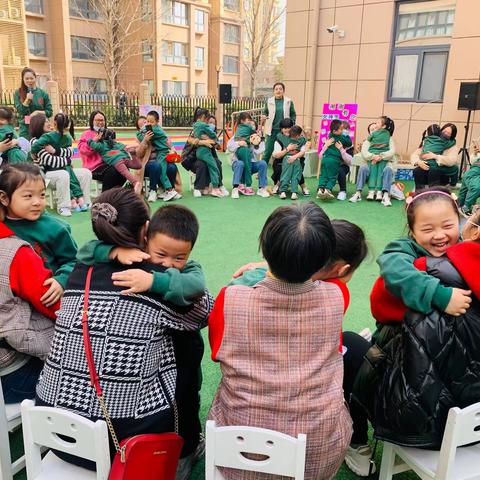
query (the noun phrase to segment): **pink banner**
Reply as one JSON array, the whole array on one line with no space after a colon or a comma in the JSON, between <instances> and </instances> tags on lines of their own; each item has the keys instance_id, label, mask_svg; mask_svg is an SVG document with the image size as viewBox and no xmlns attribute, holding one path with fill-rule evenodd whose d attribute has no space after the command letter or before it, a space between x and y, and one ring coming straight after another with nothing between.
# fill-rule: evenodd
<instances>
[{"instance_id":1,"label":"pink banner","mask_svg":"<svg viewBox=\"0 0 480 480\"><path fill-rule=\"evenodd\" d=\"M319 150L319 153L328 137L330 132L330 125L332 120L336 120L347 121L350 126L350 135L353 145L355 141L357 112L358 108L358 104L324 104L322 117L319 134L318 152Z\"/></svg>"}]
</instances>

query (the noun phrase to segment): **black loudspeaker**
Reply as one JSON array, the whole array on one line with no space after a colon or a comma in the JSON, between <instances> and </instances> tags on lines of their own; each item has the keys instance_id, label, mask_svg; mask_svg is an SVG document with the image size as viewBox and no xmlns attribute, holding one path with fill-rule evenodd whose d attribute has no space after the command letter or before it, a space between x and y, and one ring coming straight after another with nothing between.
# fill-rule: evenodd
<instances>
[{"instance_id":1,"label":"black loudspeaker","mask_svg":"<svg viewBox=\"0 0 480 480\"><path fill-rule=\"evenodd\" d=\"M480 82L462 82L460 86L458 105L458 110L480 110Z\"/></svg>"},{"instance_id":2,"label":"black loudspeaker","mask_svg":"<svg viewBox=\"0 0 480 480\"><path fill-rule=\"evenodd\" d=\"M222 104L230 104L232 100L232 85L230 84L219 84L219 103Z\"/></svg>"}]
</instances>

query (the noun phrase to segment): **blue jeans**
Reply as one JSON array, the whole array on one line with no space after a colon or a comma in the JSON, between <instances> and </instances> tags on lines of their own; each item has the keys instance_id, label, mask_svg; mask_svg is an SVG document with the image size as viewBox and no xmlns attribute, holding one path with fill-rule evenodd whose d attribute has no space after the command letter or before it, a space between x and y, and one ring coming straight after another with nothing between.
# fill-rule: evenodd
<instances>
[{"instance_id":1,"label":"blue jeans","mask_svg":"<svg viewBox=\"0 0 480 480\"><path fill-rule=\"evenodd\" d=\"M150 179L150 190L156 191L160 183L160 167L159 163L155 160L150 160L145 166L145 176ZM167 163L167 169L166 174L169 179L172 186L174 186L178 169L176 163Z\"/></svg>"},{"instance_id":2,"label":"blue jeans","mask_svg":"<svg viewBox=\"0 0 480 480\"><path fill-rule=\"evenodd\" d=\"M261 159L260 161L252 162L251 167L251 173L253 174L258 173L259 176L258 179L259 188L264 188L268 185L267 174L267 163ZM241 184L245 165L242 161L236 160L232 163L233 175L233 186L235 187Z\"/></svg>"},{"instance_id":3,"label":"blue jeans","mask_svg":"<svg viewBox=\"0 0 480 480\"><path fill-rule=\"evenodd\" d=\"M358 191L362 191L364 186L367 182L369 178L370 174L370 169L368 165L362 165L359 170L357 179L356 190ZM383 171L382 180L382 191L390 192L391 186L393 182L394 176L393 170L390 165L387 165Z\"/></svg>"},{"instance_id":4,"label":"blue jeans","mask_svg":"<svg viewBox=\"0 0 480 480\"><path fill-rule=\"evenodd\" d=\"M24 366L11 373L1 377L1 381L4 398L6 404L18 403L26 399L31 399L35 398L36 386L40 373L43 368L43 361L36 357L32 357Z\"/></svg>"}]
</instances>

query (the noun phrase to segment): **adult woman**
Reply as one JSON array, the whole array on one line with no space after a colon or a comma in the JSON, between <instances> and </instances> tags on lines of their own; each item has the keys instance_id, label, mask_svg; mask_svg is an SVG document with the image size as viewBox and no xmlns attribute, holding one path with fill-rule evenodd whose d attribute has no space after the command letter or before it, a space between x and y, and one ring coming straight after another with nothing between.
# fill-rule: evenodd
<instances>
[{"instance_id":1,"label":"adult woman","mask_svg":"<svg viewBox=\"0 0 480 480\"><path fill-rule=\"evenodd\" d=\"M43 170L51 185L55 188L57 199L57 211L62 216L71 216L71 203L70 180L69 173L63 168L71 164L71 159L73 152L72 148L61 149L57 156L54 147L48 146L43 150L41 150L37 156L36 162ZM29 131L31 138L31 143L33 143L45 133L52 131L52 127L46 116L42 112L32 116L29 127ZM87 205L91 203L90 196L92 173L87 168L74 168L73 170L77 177Z\"/></svg>"},{"instance_id":2,"label":"adult woman","mask_svg":"<svg viewBox=\"0 0 480 480\"><path fill-rule=\"evenodd\" d=\"M93 265L89 298L88 321L92 339L93 351L108 410L119 440L135 434L164 432L173 430L176 374L176 362L169 330L197 330L206 324L211 298L207 292L190 307L182 308L164 302L163 297L149 293L122 295L123 287L113 285L111 278L114 273L125 270L125 266L112 262ZM58 315L52 347L37 389L37 404L61 407L94 420L103 416L90 384L82 337L82 319L83 301L88 265L78 263L70 277ZM115 188L101 194L92 207L92 227L98 239L105 243L119 247L143 249L149 218L148 207L140 197L130 190ZM135 267L149 272L166 270L159 265L137 263ZM75 458L68 459L75 463Z\"/></svg>"},{"instance_id":3,"label":"adult woman","mask_svg":"<svg viewBox=\"0 0 480 480\"><path fill-rule=\"evenodd\" d=\"M81 136L78 144L78 148L83 165L83 167L91 171L93 179L102 182L102 192L117 186L121 186L125 183L125 179L114 167L103 162L100 154L91 148L88 144L89 139L95 140L100 129L107 128L106 118L103 112L97 110L90 113L89 124L89 129L84 132Z\"/></svg>"},{"instance_id":4,"label":"adult woman","mask_svg":"<svg viewBox=\"0 0 480 480\"><path fill-rule=\"evenodd\" d=\"M268 163L273 152L274 148L274 144L278 133L280 133L280 122L286 118L290 118L293 122L294 125L296 121L296 114L293 102L290 98L284 96L285 90L285 84L278 82L274 84L273 89L274 95L268 99L264 108L262 118L262 125L264 125L265 143L265 150L263 159Z\"/></svg>"},{"instance_id":5,"label":"adult woman","mask_svg":"<svg viewBox=\"0 0 480 480\"><path fill-rule=\"evenodd\" d=\"M31 115L39 111L44 112L47 118L51 117L53 113L52 105L48 93L36 86L36 72L32 69L27 67L22 70L21 77L21 85L14 95L14 103L18 115L19 131L19 136L30 139L29 126Z\"/></svg>"},{"instance_id":6,"label":"adult woman","mask_svg":"<svg viewBox=\"0 0 480 480\"><path fill-rule=\"evenodd\" d=\"M393 164L396 151L393 139L390 136L389 146L388 150L379 154L370 153L370 143L367 139L362 143L361 154L365 164L360 166L357 178L356 193L348 201L355 203L361 201L361 193L365 185L368 181L370 177L371 165L374 162L386 161L387 163L383 171L382 178L382 190L377 192L376 197L374 189L370 189L366 200L376 200L381 201L382 205L387 207L391 206L390 191L394 176ZM392 137L394 128L393 121L388 117L385 117L386 127ZM367 128L369 136L377 127L377 123L371 123Z\"/></svg>"},{"instance_id":7,"label":"adult woman","mask_svg":"<svg viewBox=\"0 0 480 480\"><path fill-rule=\"evenodd\" d=\"M447 185L455 186L458 180L460 159L458 146L456 145L444 150L442 154L435 154L431 152L422 153L422 145L410 155L411 161L414 167L413 173L416 191L428 186ZM441 136L448 140L456 140L457 128L453 123L447 123L441 129Z\"/></svg>"}]
</instances>

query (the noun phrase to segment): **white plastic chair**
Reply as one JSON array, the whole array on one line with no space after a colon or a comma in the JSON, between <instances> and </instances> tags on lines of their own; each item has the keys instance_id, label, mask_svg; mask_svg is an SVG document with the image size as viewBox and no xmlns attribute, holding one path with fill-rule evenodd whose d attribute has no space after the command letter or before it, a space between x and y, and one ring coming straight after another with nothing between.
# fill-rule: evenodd
<instances>
[{"instance_id":1,"label":"white plastic chair","mask_svg":"<svg viewBox=\"0 0 480 480\"><path fill-rule=\"evenodd\" d=\"M20 471L25 467L25 457L22 456L12 463L11 459L9 437L9 432L13 432L13 430L20 426L22 421L20 403L6 405L4 402L3 392L0 381L0 480L12 480L14 475Z\"/></svg>"},{"instance_id":2,"label":"white plastic chair","mask_svg":"<svg viewBox=\"0 0 480 480\"><path fill-rule=\"evenodd\" d=\"M105 422L100 420L93 422L69 411L50 407L35 407L32 400L24 400L21 405L27 474L28 480L107 480L110 469L110 459L107 426ZM96 472L90 471L61 460L53 452L49 452L42 460L41 456L41 446L44 446L96 462ZM76 441L71 443L60 438L59 434L72 438Z\"/></svg>"},{"instance_id":3,"label":"white plastic chair","mask_svg":"<svg viewBox=\"0 0 480 480\"><path fill-rule=\"evenodd\" d=\"M458 448L471 443L480 441L480 402L463 409L455 408L450 409L440 451L435 451L399 446L385 442L383 453L379 480L390 480L394 474L410 470L414 470L423 480L480 480L480 444L462 448ZM401 463L395 463L395 456L400 457Z\"/></svg>"},{"instance_id":4,"label":"white plastic chair","mask_svg":"<svg viewBox=\"0 0 480 480\"><path fill-rule=\"evenodd\" d=\"M216 467L225 467L292 477L296 480L304 480L306 445L306 435L300 433L297 438L278 432L266 429L251 427L232 426L216 427L215 421L209 420L206 425L206 480L220 480L224 478ZM243 453L263 455L269 457L262 460L252 460L245 457Z\"/></svg>"}]
</instances>

